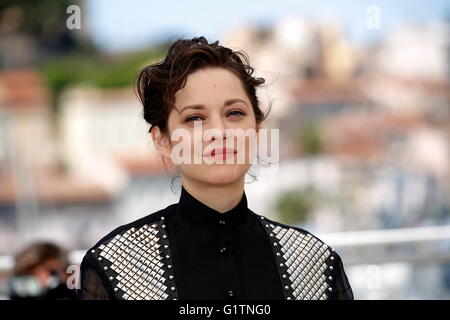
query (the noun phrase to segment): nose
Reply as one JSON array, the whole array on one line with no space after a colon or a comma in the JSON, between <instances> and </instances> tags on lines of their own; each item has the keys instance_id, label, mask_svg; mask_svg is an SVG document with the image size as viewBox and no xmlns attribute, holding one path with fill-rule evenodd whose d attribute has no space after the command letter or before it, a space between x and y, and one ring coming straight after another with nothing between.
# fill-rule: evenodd
<instances>
[{"instance_id":1,"label":"nose","mask_svg":"<svg viewBox=\"0 0 450 320\"><path fill-rule=\"evenodd\" d=\"M220 136L224 141L226 138L226 130L227 128L225 120L220 116L219 115L212 118L208 125L206 129L210 129L214 130L214 135L208 135L208 140L213 141L217 139L217 135L221 135Z\"/></svg>"}]
</instances>

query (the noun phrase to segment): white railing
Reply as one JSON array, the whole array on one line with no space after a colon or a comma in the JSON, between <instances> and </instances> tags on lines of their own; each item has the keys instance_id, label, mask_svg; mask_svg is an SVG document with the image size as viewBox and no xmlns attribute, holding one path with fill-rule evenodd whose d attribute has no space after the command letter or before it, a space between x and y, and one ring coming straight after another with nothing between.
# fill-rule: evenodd
<instances>
[{"instance_id":1,"label":"white railing","mask_svg":"<svg viewBox=\"0 0 450 320\"><path fill-rule=\"evenodd\" d=\"M380 230L352 231L345 232L316 234L316 236L332 247L343 249L357 247L392 245L399 245L409 243L421 243L425 242L450 240L450 225L443 226L434 226ZM450 249L446 252L442 253L432 253L428 255L392 255L373 260L369 262L411 261L442 260L450 260ZM0 256L0 272L4 272L10 270L14 264L14 258L10 255ZM79 264L87 250L74 250L69 253L69 261L73 264ZM369 261L361 261L357 259L346 259L345 263L355 264L366 263Z\"/></svg>"},{"instance_id":2,"label":"white railing","mask_svg":"<svg viewBox=\"0 0 450 320\"><path fill-rule=\"evenodd\" d=\"M351 231L345 232L321 234L316 235L331 246L336 246L341 247L352 246L394 244L443 240L450 240L450 226L444 225L446 226L431 226L411 228L405 228L381 230Z\"/></svg>"}]
</instances>

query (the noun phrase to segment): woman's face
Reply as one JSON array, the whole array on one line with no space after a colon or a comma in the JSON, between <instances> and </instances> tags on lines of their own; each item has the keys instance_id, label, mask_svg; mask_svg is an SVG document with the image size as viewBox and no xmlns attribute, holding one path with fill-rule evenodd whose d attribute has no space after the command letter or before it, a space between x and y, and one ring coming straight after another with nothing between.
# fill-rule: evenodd
<instances>
[{"instance_id":1,"label":"woman's face","mask_svg":"<svg viewBox=\"0 0 450 320\"><path fill-rule=\"evenodd\" d=\"M253 149L257 143L257 131L259 127L256 123L254 112L249 99L239 78L229 70L222 68L206 68L195 72L189 75L185 86L175 93L175 109L171 110L168 121L168 137L156 143L158 149L163 155L168 156L177 164L183 180L188 180L197 183L213 185L223 185L242 182L253 160L250 145ZM181 134L175 142L173 138L176 132ZM154 138L160 135L159 128L155 127L156 131ZM189 147L184 149L180 152L180 146ZM254 141L250 138L252 131L254 135ZM183 156L178 158L174 161L174 156ZM222 149L232 146L226 150Z\"/></svg>"}]
</instances>

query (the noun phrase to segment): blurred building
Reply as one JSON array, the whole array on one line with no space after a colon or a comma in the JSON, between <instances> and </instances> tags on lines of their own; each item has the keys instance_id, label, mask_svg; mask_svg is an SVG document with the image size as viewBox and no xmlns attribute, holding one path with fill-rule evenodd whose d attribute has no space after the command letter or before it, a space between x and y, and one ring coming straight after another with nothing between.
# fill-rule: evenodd
<instances>
[{"instance_id":1,"label":"blurred building","mask_svg":"<svg viewBox=\"0 0 450 320\"><path fill-rule=\"evenodd\" d=\"M446 225L450 224L450 93L449 72L450 68L448 26L440 24L401 26L374 45L361 48L350 42L339 23L291 16L263 29L242 23L228 32L220 42L235 49L243 49L249 56L256 75L266 78L266 84L258 92L264 110L273 102L271 114L264 126L280 129L280 168L276 175L259 177L257 181L246 186L250 209L280 221L276 203L284 193L311 187L318 196L306 219L296 224L312 232L346 232L375 229L394 229L392 240L405 228ZM171 191L172 164L166 162L167 169L153 146L140 104L131 87L116 89L95 88L80 85L67 88L60 97L58 115L52 112L50 95L38 72L31 70L13 70L0 72L0 253L15 250L30 238L52 240L72 249L85 249L115 227L154 212L178 200L178 193ZM361 298L429 297L447 295L449 287L448 243L444 241L433 243L428 240L410 243L401 239L364 248L364 235L349 234L357 240L342 248L343 259L359 265L348 272ZM25 39L14 37L15 48L2 56L12 66L15 51L23 54L27 45ZM378 277L380 286L369 281ZM429 259L434 266L423 266ZM412 259L417 254L421 261Z\"/></svg>"},{"instance_id":2,"label":"blurred building","mask_svg":"<svg viewBox=\"0 0 450 320\"><path fill-rule=\"evenodd\" d=\"M128 90L115 92L97 91L97 100L93 90L69 91L62 99L62 110L56 124L52 113L49 94L37 71L24 70L4 72L0 74L0 188L0 253L16 249L32 240L41 239L57 241L69 248L80 248L89 247L103 235L122 223L127 222L160 208L162 202L171 203L175 197L170 191L170 182L160 157L152 153L145 140L146 129L144 120L138 119L137 99Z\"/></svg>"}]
</instances>

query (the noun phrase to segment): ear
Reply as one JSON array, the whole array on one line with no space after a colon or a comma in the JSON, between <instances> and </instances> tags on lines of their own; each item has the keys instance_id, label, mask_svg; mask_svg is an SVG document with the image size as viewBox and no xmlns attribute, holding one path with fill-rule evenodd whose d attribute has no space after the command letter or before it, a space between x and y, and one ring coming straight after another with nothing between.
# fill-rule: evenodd
<instances>
[{"instance_id":1,"label":"ear","mask_svg":"<svg viewBox=\"0 0 450 320\"><path fill-rule=\"evenodd\" d=\"M166 135L162 134L160 129L158 126L154 126L151 131L152 140L153 140L156 149L161 155L165 157L170 158L171 154L171 150L170 146L169 139Z\"/></svg>"}]
</instances>

